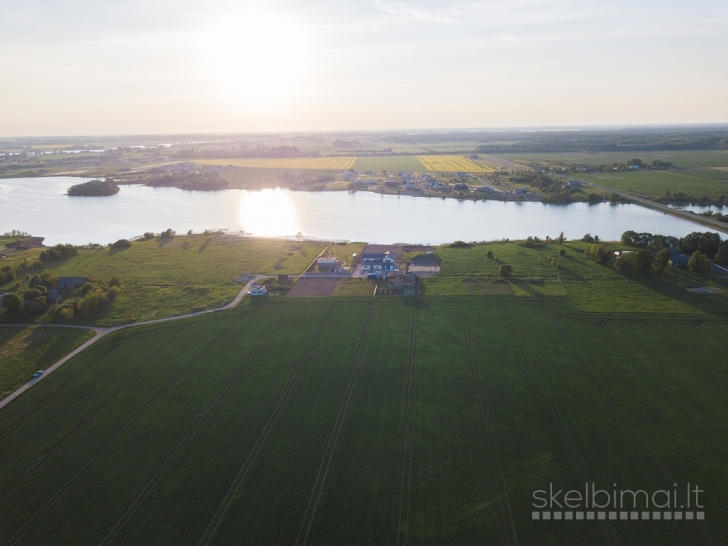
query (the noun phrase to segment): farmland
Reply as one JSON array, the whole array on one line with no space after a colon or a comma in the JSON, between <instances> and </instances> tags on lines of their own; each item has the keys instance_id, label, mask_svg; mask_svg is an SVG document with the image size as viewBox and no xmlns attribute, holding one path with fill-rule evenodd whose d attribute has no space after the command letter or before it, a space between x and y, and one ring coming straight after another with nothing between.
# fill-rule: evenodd
<instances>
[{"instance_id":1,"label":"farmland","mask_svg":"<svg viewBox=\"0 0 728 546\"><path fill-rule=\"evenodd\" d=\"M417 157L429 171L456 172L460 171L467 172L493 172L494 169L475 164L475 163L461 156L451 155L424 155Z\"/></svg>"},{"instance_id":2,"label":"farmland","mask_svg":"<svg viewBox=\"0 0 728 546\"><path fill-rule=\"evenodd\" d=\"M608 173L590 173L580 174L578 178L618 190L632 192L643 195L662 197L668 190L672 193L681 192L694 196L724 194L728 193L728 171L717 169L704 169L702 170L647 171Z\"/></svg>"},{"instance_id":3,"label":"farmland","mask_svg":"<svg viewBox=\"0 0 728 546\"><path fill-rule=\"evenodd\" d=\"M209 316L126 330L109 335L52 374L0 412L0 508L4 515L0 541L9 544L405 544L717 544L728 532L722 509L728 497L728 474L724 462L728 431L724 400L727 323L723 314L587 314L574 312L561 297L472 296L463 297L276 299ZM543 522L531 520L533 491L546 488L583 489L584 483L654 491L690 481L704 489L705 521L666 522L600 521Z\"/></svg>"},{"instance_id":4,"label":"farmland","mask_svg":"<svg viewBox=\"0 0 728 546\"><path fill-rule=\"evenodd\" d=\"M407 171L411 171L418 172L426 170L422 162L416 156L408 155L406 156L384 156L358 157L355 162L353 168L357 170L370 170L375 172L379 172L385 170L390 172Z\"/></svg>"}]
</instances>

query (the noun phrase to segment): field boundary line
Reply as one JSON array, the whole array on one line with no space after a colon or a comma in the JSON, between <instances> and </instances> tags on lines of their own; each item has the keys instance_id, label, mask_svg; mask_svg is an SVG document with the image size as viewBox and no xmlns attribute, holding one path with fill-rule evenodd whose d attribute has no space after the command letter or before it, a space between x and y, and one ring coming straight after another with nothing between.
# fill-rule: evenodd
<instances>
[{"instance_id":1,"label":"field boundary line","mask_svg":"<svg viewBox=\"0 0 728 546\"><path fill-rule=\"evenodd\" d=\"M349 403L354 390L369 333L375 310L374 304L367 304L370 308L362 338L360 342L355 361L339 405L338 412L317 474L301 524L295 544L305 546L313 523L320 498L330 466L332 462Z\"/></svg>"},{"instance_id":2,"label":"field boundary line","mask_svg":"<svg viewBox=\"0 0 728 546\"><path fill-rule=\"evenodd\" d=\"M674 406L681 410L689 417L693 424L699 428L710 440L713 445L722 452L727 452L728 450L703 424L700 416L696 415L693 409L689 407L666 381L662 379L630 348L610 329L609 323L619 321L616 319L605 320L600 323L617 343L629 354L630 354L643 370L645 370L659 388L666 396L672 400Z\"/></svg>"},{"instance_id":3,"label":"field boundary line","mask_svg":"<svg viewBox=\"0 0 728 546\"><path fill-rule=\"evenodd\" d=\"M507 544L516 546L518 542L513 516L506 487L494 432L492 419L482 378L477 360L477 354L473 344L470 326L463 305L458 304L460 311L470 357L471 369L478 394L481 417L485 430L495 482L499 495L499 501L501 509L501 516L506 536Z\"/></svg>"},{"instance_id":4,"label":"field boundary line","mask_svg":"<svg viewBox=\"0 0 728 546\"><path fill-rule=\"evenodd\" d=\"M108 334L135 327L156 324L205 315L231 309L237 306L253 284L262 278L270 278L272 275L257 275L245 285L231 302L220 307L188 313L133 323L123 324L118 326L108 327L77 325L40 324L2 324L0 327L23 327L66 328L85 329L94 331L98 334L47 368L42 376L26 383L8 395L0 401L0 411L8 405L25 391L46 377L69 360L100 339ZM255 309L245 314L259 310Z\"/></svg>"},{"instance_id":5,"label":"field boundary line","mask_svg":"<svg viewBox=\"0 0 728 546\"><path fill-rule=\"evenodd\" d=\"M298 364L282 394L251 449L243 462L199 540L197 545L206 545L210 543L224 518L232 502L235 493L245 478L261 447L265 441L276 420L295 385L302 370L309 359L322 334L329 322L335 310L341 303L336 301L330 308L322 323Z\"/></svg>"},{"instance_id":6,"label":"field boundary line","mask_svg":"<svg viewBox=\"0 0 728 546\"><path fill-rule=\"evenodd\" d=\"M176 329L170 337L166 340L156 349L129 375L98 405L79 423L65 436L57 441L52 447L45 451L28 467L12 480L0 489L0 500L2 499L46 460L54 454L70 440L83 430L87 424L91 422L95 416L109 404L147 365L150 362L168 346L188 325L184 325Z\"/></svg>"},{"instance_id":7,"label":"field boundary line","mask_svg":"<svg viewBox=\"0 0 728 546\"><path fill-rule=\"evenodd\" d=\"M526 347L521 335L509 310L507 305L508 301L502 301L501 307L505 314L508 322L532 373L541 390L553 419L559 430L568 453L574 467L580 479L587 484L590 480L587 471L578 453L567 428L557 409L552 396L536 365ZM619 540L612 526L601 521L598 524L603 537L608 544L620 544Z\"/></svg>"},{"instance_id":8,"label":"field boundary line","mask_svg":"<svg viewBox=\"0 0 728 546\"><path fill-rule=\"evenodd\" d=\"M416 345L418 311L417 305L413 309L410 344L407 391L407 396L405 410L405 425L402 461L397 533L395 544L406 546L408 538L409 510L410 503L412 464L414 417L415 401Z\"/></svg>"},{"instance_id":9,"label":"field boundary line","mask_svg":"<svg viewBox=\"0 0 728 546\"><path fill-rule=\"evenodd\" d=\"M280 327L293 308L293 304L287 304L287 308L270 331L261 339L253 350L217 397L199 417L163 463L145 485L122 515L99 544L106 545L114 541L124 526L134 514L150 493L184 449L194 437L205 422L248 368L253 361Z\"/></svg>"},{"instance_id":10,"label":"field boundary line","mask_svg":"<svg viewBox=\"0 0 728 546\"><path fill-rule=\"evenodd\" d=\"M645 451L648 457L658 470L662 477L672 483L676 481L674 474L671 472L667 464L662 460L646 438L642 434L623 409L610 390L606 387L597 373L588 363L581 353L574 344L553 308L548 304L548 308L553 320L565 341L567 345L577 357L580 362L598 386L601 392L605 395L611 406L616 412ZM705 540L710 543L717 544L716 539L712 536L712 532L704 526L705 521L698 521L698 527Z\"/></svg>"},{"instance_id":11,"label":"field boundary line","mask_svg":"<svg viewBox=\"0 0 728 546\"><path fill-rule=\"evenodd\" d=\"M204 356L246 315L241 315L233 320L231 324L227 327L196 357L185 367L156 395L134 416L123 425L89 458L75 474L70 478L33 514L21 526L4 544L9 545L17 542L34 523L96 462L107 450L113 446L120 437L140 419Z\"/></svg>"}]
</instances>

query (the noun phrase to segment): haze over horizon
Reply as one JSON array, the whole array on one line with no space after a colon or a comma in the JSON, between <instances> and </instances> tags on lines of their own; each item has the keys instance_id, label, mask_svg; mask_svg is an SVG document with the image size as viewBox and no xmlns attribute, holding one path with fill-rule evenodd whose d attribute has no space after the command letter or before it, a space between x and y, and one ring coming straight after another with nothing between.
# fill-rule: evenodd
<instances>
[{"instance_id":1,"label":"haze over horizon","mask_svg":"<svg viewBox=\"0 0 728 546\"><path fill-rule=\"evenodd\" d=\"M29 0L20 4L3 3L0 24L0 136L322 131L505 127L708 124L728 122L728 69L728 4L706 0L686 4L679 2L581 2L558 0L392 2L385 0L294 2L282 0L265 3L214 1L122 0L111 5L82 1Z\"/></svg>"}]
</instances>

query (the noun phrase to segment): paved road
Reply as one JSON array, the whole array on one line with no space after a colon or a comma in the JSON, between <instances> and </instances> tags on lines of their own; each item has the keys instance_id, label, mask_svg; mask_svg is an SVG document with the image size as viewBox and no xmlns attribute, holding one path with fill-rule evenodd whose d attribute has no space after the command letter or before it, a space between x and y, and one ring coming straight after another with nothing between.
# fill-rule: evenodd
<instances>
[{"instance_id":1,"label":"paved road","mask_svg":"<svg viewBox=\"0 0 728 546\"><path fill-rule=\"evenodd\" d=\"M172 321L208 314L231 309L237 306L250 289L252 285L262 279L272 277L269 275L257 275L247 282L232 302L220 307L179 315L109 327L45 324L22 324L0 325L0 327L41 327L85 329L96 332L95 336L78 347L72 352L50 366L46 368L42 376L33 379L0 401L0 410L6 406L36 383L47 376L69 360L109 333L133 327Z\"/></svg>"},{"instance_id":2,"label":"paved road","mask_svg":"<svg viewBox=\"0 0 728 546\"><path fill-rule=\"evenodd\" d=\"M688 212L683 211L642 198L629 193L602 186L595 183L580 181L584 186L590 186L625 197L635 202L660 211L706 226L707 225L716 230L721 232L728 233L728 225L711 219Z\"/></svg>"}]
</instances>

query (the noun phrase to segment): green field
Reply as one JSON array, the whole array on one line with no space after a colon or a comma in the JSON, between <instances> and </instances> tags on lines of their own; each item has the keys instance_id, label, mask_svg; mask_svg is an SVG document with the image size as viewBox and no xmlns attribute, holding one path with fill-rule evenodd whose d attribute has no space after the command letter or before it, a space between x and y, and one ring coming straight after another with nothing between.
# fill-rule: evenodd
<instances>
[{"instance_id":1,"label":"green field","mask_svg":"<svg viewBox=\"0 0 728 546\"><path fill-rule=\"evenodd\" d=\"M669 162L681 169L703 169L713 167L728 167L728 151L720 150L711 151L707 150L692 150L688 151L640 151L618 152L575 152L553 153L519 153L495 154L495 156L509 159L515 162L544 162L548 163L557 162L590 165L611 165L615 163L625 163L632 158L638 158L647 163L657 160Z\"/></svg>"},{"instance_id":2,"label":"green field","mask_svg":"<svg viewBox=\"0 0 728 546\"><path fill-rule=\"evenodd\" d=\"M40 369L44 369L69 353L79 345L91 337L93 333L87 330L62 328L10 327L1 327L0 332L0 400L32 378L33 373Z\"/></svg>"},{"instance_id":3,"label":"green field","mask_svg":"<svg viewBox=\"0 0 728 546\"><path fill-rule=\"evenodd\" d=\"M365 170L369 170L375 172L380 172L384 170L389 172L408 171L422 172L427 170L416 156L378 156L374 157L357 157L353 168L360 171Z\"/></svg>"},{"instance_id":4,"label":"green field","mask_svg":"<svg viewBox=\"0 0 728 546\"><path fill-rule=\"evenodd\" d=\"M59 276L83 276L107 281L114 275L121 280L123 289L117 301L103 312L91 318L90 322L103 325L116 324L183 313L222 305L230 302L243 286L235 282L242 274L298 274L304 271L325 247L326 243L319 242L264 239L233 239L218 235L196 235L165 239L155 239L134 242L129 249L114 249L102 247L94 249L80 249L77 256L62 262L54 262L43 265ZM37 250L28 250L28 262L37 257Z\"/></svg>"},{"instance_id":5,"label":"green field","mask_svg":"<svg viewBox=\"0 0 728 546\"><path fill-rule=\"evenodd\" d=\"M677 170L673 171L650 171L606 173L582 173L574 176L580 179L593 182L613 189L657 197L665 195L668 189L672 193L681 192L693 196L711 196L728 193L728 171L722 170Z\"/></svg>"},{"instance_id":6,"label":"green field","mask_svg":"<svg viewBox=\"0 0 728 546\"><path fill-rule=\"evenodd\" d=\"M724 463L728 432L725 402L728 321L717 315L578 314L569 310L560 298L472 297L275 299L266 304L168 324L126 330L108 336L46 378L0 412L0 506L3 514L0 541L5 544L516 544L718 544L728 533L723 507L728 498L728 471ZM706 522L595 521L545 522L531 520L533 491L549 487L583 489L585 483L651 491L689 482L702 488Z\"/></svg>"}]
</instances>

